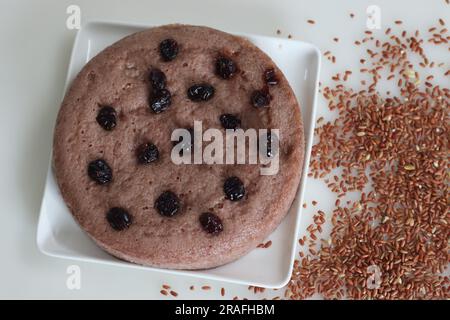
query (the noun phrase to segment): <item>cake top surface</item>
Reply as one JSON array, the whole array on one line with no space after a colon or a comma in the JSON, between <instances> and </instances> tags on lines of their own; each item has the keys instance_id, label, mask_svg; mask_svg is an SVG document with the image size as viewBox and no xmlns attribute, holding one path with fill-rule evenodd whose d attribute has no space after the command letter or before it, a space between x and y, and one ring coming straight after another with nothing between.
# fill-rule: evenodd
<instances>
[{"instance_id":1,"label":"cake top surface","mask_svg":"<svg viewBox=\"0 0 450 320\"><path fill-rule=\"evenodd\" d=\"M181 25L171 25L149 29L129 36L107 48L91 60L76 77L65 96L57 120L54 143L54 169L62 195L77 222L101 247L117 257L137 263L163 267L192 269L214 267L238 258L262 241L282 220L294 198L300 178L304 154L303 127L298 103L284 75L267 55L247 40L211 28ZM195 121L200 121L203 131L214 127L224 134L226 129L278 129L279 153L279 171L273 175L261 175L261 164L174 164L171 153L175 143L171 139L173 131L180 128L192 129ZM189 152L189 146L182 151Z\"/></svg>"}]
</instances>

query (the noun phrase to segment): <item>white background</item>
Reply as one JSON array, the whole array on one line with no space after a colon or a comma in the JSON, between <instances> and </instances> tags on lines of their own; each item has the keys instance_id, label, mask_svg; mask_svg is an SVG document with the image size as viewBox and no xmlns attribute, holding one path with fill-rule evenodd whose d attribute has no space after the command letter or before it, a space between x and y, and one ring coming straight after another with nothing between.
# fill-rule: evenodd
<instances>
[{"instance_id":1,"label":"white background","mask_svg":"<svg viewBox=\"0 0 450 320\"><path fill-rule=\"evenodd\" d=\"M394 20L404 20L402 28L426 30L441 17L450 22L450 6L443 0L376 1L350 0L308 1L288 0L264 1L260 0L192 1L183 0L145 1L55 1L46 0L36 1L0 0L0 241L0 298L62 298L66 299L93 298L132 298L157 299L162 297L159 292L163 283L168 283L180 294L178 298L197 299L220 298L219 289L225 286L227 299L235 296L251 298L273 297L281 293L270 291L255 295L244 286L165 275L143 271L56 259L41 255L35 244L37 219L52 142L52 132L63 89L71 49L76 31L66 29L66 8L72 4L80 5L82 22L89 20L112 20L156 25L177 22L210 26L229 31L284 37L291 33L293 38L314 43L324 52L330 49L337 58L335 66L324 58L321 77L325 84L332 74L358 66L360 51L352 44L366 29L366 7L375 4L381 8L382 30L392 25ZM310 201L317 199L322 209L327 210L333 205L330 201L320 203L323 193L307 191L322 186L320 181L308 180L305 196L308 207L303 214L314 214ZM81 290L68 290L66 270L72 263L81 267ZM214 289L206 292L198 290L200 285L210 285ZM326 107L320 99L319 116L326 113ZM306 24L307 19L315 19L316 25ZM193 292L189 290L191 284L198 288ZM337 37L341 40L335 44L332 37ZM355 15L354 20L348 16L352 11ZM281 30L281 35L276 34L277 29Z\"/></svg>"}]
</instances>

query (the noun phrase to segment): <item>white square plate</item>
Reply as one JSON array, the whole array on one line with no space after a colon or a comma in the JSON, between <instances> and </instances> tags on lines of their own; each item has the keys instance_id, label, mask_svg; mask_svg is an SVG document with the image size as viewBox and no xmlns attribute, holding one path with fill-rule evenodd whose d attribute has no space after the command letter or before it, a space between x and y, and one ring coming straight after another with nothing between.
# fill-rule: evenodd
<instances>
[{"instance_id":1,"label":"white square plate","mask_svg":"<svg viewBox=\"0 0 450 320\"><path fill-rule=\"evenodd\" d=\"M299 227L302 200L308 167L313 135L317 91L320 63L320 51L314 46L307 43L285 39L244 34L238 34L248 39L269 55L284 73L291 85L300 103L304 123L306 146L306 153L302 178L298 193L289 213L278 228L269 237L273 245L266 249L255 249L245 256L234 262L214 269L195 271L168 270L141 266L119 260L100 249L80 228L72 217L61 196L50 163L47 175L46 184L43 196L37 233L37 243L40 250L47 255L64 258L74 259L149 270L149 271L191 276L270 288L281 288L289 281L296 252L297 235ZM107 46L128 35L145 29L150 26L103 22L89 22L78 32L73 48L66 81L66 89L76 75L89 60Z\"/></svg>"}]
</instances>

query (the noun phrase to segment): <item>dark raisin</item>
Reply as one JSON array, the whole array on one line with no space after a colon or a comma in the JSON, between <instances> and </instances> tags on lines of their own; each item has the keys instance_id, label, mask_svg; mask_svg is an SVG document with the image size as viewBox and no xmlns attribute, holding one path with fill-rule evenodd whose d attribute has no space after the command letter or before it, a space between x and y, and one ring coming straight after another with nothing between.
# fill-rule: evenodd
<instances>
[{"instance_id":1,"label":"dark raisin","mask_svg":"<svg viewBox=\"0 0 450 320\"><path fill-rule=\"evenodd\" d=\"M197 84L190 87L187 92L189 98L193 101L206 101L210 99L214 96L215 90L213 86L206 84Z\"/></svg>"},{"instance_id":2,"label":"dark raisin","mask_svg":"<svg viewBox=\"0 0 450 320\"><path fill-rule=\"evenodd\" d=\"M173 145L177 145L180 143L182 143L182 148L180 151L180 156L182 156L184 152L184 151L189 152L191 152L191 150L194 145L194 129L192 128L188 128L185 130L188 130L190 135L190 141L183 141L183 137L179 137L178 141L173 141Z\"/></svg>"},{"instance_id":3,"label":"dark raisin","mask_svg":"<svg viewBox=\"0 0 450 320\"><path fill-rule=\"evenodd\" d=\"M274 85L278 84L278 77L276 73L274 68L269 68L271 69L267 69L264 74L264 78L265 82L269 85Z\"/></svg>"},{"instance_id":4,"label":"dark raisin","mask_svg":"<svg viewBox=\"0 0 450 320\"><path fill-rule=\"evenodd\" d=\"M224 79L228 79L232 78L235 73L236 73L237 69L236 65L233 60L230 59L225 57L219 57L216 61L216 74L223 78Z\"/></svg>"},{"instance_id":5,"label":"dark raisin","mask_svg":"<svg viewBox=\"0 0 450 320\"><path fill-rule=\"evenodd\" d=\"M131 225L132 221L132 217L125 209L118 207L113 207L107 212L106 217L106 218L110 225L114 230L119 231L126 229Z\"/></svg>"},{"instance_id":6,"label":"dark raisin","mask_svg":"<svg viewBox=\"0 0 450 320\"><path fill-rule=\"evenodd\" d=\"M164 216L169 217L175 215L178 211L180 207L180 202L178 198L173 192L169 191L164 191L158 198L155 203L155 206L159 213Z\"/></svg>"},{"instance_id":7,"label":"dark raisin","mask_svg":"<svg viewBox=\"0 0 450 320\"><path fill-rule=\"evenodd\" d=\"M161 56L164 61L170 61L176 58L176 57L178 53L179 49L178 43L173 39L166 39L161 42L159 47L160 53Z\"/></svg>"},{"instance_id":8,"label":"dark raisin","mask_svg":"<svg viewBox=\"0 0 450 320\"><path fill-rule=\"evenodd\" d=\"M160 90L156 90L154 91L150 100L150 106L154 113L160 113L166 110L171 104L171 94L167 89L164 89Z\"/></svg>"},{"instance_id":9,"label":"dark raisin","mask_svg":"<svg viewBox=\"0 0 450 320\"><path fill-rule=\"evenodd\" d=\"M108 164L107 164L105 160L101 159L96 159L98 160L91 161L88 165L88 173L89 177L100 185L105 184L111 181L112 179L112 171Z\"/></svg>"},{"instance_id":10,"label":"dark raisin","mask_svg":"<svg viewBox=\"0 0 450 320\"><path fill-rule=\"evenodd\" d=\"M271 97L267 90L258 90L254 91L251 97L251 102L254 107L264 107L269 105L271 98Z\"/></svg>"},{"instance_id":11,"label":"dark raisin","mask_svg":"<svg viewBox=\"0 0 450 320\"><path fill-rule=\"evenodd\" d=\"M204 213L202 213L199 218L200 223L206 232L211 234L216 235L223 231L223 224L220 218L216 215L212 213L208 212Z\"/></svg>"},{"instance_id":12,"label":"dark raisin","mask_svg":"<svg viewBox=\"0 0 450 320\"><path fill-rule=\"evenodd\" d=\"M160 70L155 68L151 70L149 74L149 80L153 90L160 90L165 89L166 85L166 77L164 73Z\"/></svg>"},{"instance_id":13,"label":"dark raisin","mask_svg":"<svg viewBox=\"0 0 450 320\"><path fill-rule=\"evenodd\" d=\"M150 143L145 143L141 145L140 145L137 150L137 156L139 163L144 164L148 164L155 161L159 159L159 153L158 149L154 144Z\"/></svg>"},{"instance_id":14,"label":"dark raisin","mask_svg":"<svg viewBox=\"0 0 450 320\"><path fill-rule=\"evenodd\" d=\"M97 115L96 120L100 126L104 129L109 131L116 127L116 112L114 108L110 106L103 106L99 111Z\"/></svg>"},{"instance_id":15,"label":"dark raisin","mask_svg":"<svg viewBox=\"0 0 450 320\"><path fill-rule=\"evenodd\" d=\"M234 129L234 130L240 127L241 123L240 119L235 116L231 114L222 114L220 117L220 121L222 125L225 129Z\"/></svg>"},{"instance_id":16,"label":"dark raisin","mask_svg":"<svg viewBox=\"0 0 450 320\"><path fill-rule=\"evenodd\" d=\"M237 201L243 198L245 194L245 190L243 182L237 177L233 176L226 179L225 184L224 182L223 188L225 195L226 198L232 201Z\"/></svg>"}]
</instances>

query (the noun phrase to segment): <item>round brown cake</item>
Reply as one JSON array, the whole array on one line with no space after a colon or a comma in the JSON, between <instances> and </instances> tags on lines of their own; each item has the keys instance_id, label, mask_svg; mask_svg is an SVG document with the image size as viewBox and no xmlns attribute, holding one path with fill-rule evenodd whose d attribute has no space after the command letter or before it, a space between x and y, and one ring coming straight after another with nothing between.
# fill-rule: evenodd
<instances>
[{"instance_id":1,"label":"round brown cake","mask_svg":"<svg viewBox=\"0 0 450 320\"><path fill-rule=\"evenodd\" d=\"M256 247L278 226L290 208L298 188L304 157L304 134L299 105L284 75L267 55L246 39L205 27L182 25L169 25L150 29L130 35L110 46L89 61L77 76L67 92L58 115L54 138L54 170L62 196L79 225L100 247L118 258L142 265L178 269L198 269L216 267L237 259ZM192 129L195 121L202 121L203 131L213 127L220 130L279 129L278 174L261 176L261 164L175 164L170 156L176 142L171 141L172 132L179 128ZM184 140L180 156L193 150L193 146ZM275 157L268 147L266 158Z\"/></svg>"}]
</instances>

